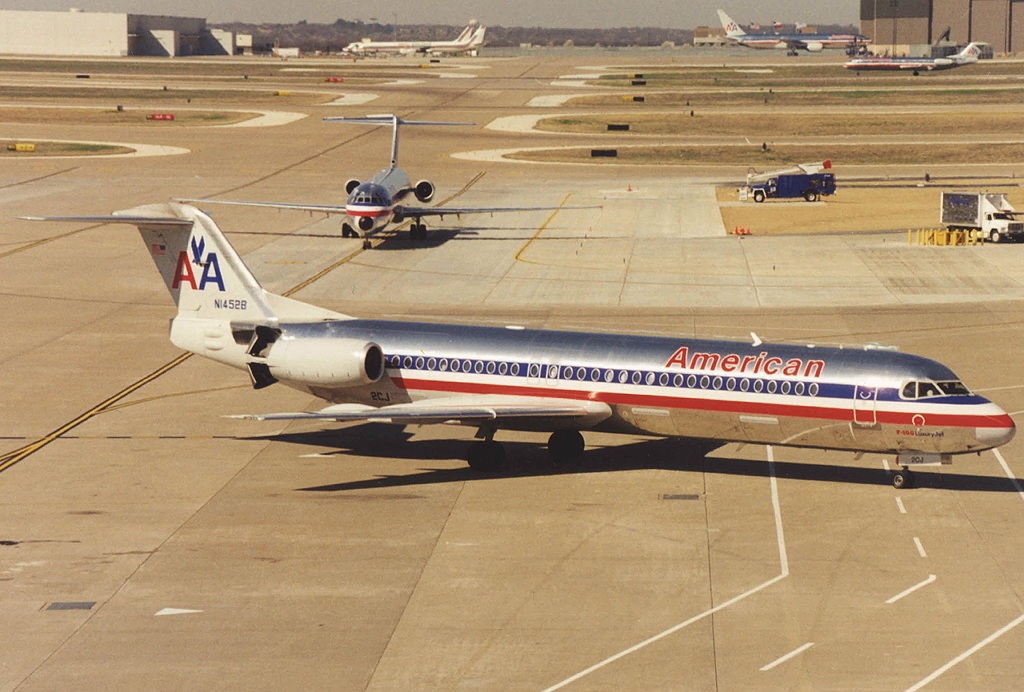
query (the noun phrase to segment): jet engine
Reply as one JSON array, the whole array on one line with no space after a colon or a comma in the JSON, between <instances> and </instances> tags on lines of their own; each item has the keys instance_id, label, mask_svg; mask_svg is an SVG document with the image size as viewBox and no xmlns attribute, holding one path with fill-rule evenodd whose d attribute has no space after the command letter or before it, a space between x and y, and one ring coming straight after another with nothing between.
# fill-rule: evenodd
<instances>
[{"instance_id":1,"label":"jet engine","mask_svg":"<svg viewBox=\"0 0 1024 692\"><path fill-rule=\"evenodd\" d=\"M254 384L258 388L283 380L294 383L336 388L355 387L376 382L384 375L384 356L380 347L376 343L355 339L294 339L282 338L263 348L262 353L267 353L266 360L250 362L249 368ZM258 355L259 351L254 352L255 346L250 346L250 355Z\"/></svg>"},{"instance_id":2,"label":"jet engine","mask_svg":"<svg viewBox=\"0 0 1024 692\"><path fill-rule=\"evenodd\" d=\"M429 180L421 180L416 183L414 190L414 193L419 202L423 203L427 203L431 201L435 192L435 187Z\"/></svg>"},{"instance_id":3,"label":"jet engine","mask_svg":"<svg viewBox=\"0 0 1024 692\"><path fill-rule=\"evenodd\" d=\"M809 52L821 52L823 49L823 44L819 42L806 42L806 50Z\"/></svg>"},{"instance_id":4,"label":"jet engine","mask_svg":"<svg viewBox=\"0 0 1024 692\"><path fill-rule=\"evenodd\" d=\"M345 187L345 193L350 195L360 184L360 181L356 179L351 179L346 182Z\"/></svg>"}]
</instances>

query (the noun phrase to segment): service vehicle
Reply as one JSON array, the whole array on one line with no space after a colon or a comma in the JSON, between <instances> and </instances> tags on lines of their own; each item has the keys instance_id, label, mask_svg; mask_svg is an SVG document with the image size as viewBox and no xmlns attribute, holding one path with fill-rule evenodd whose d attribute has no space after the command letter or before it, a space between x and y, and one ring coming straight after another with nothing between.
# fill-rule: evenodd
<instances>
[{"instance_id":1,"label":"service vehicle","mask_svg":"<svg viewBox=\"0 0 1024 692\"><path fill-rule=\"evenodd\" d=\"M741 190L741 200L752 199L759 204L769 198L789 199L802 197L809 202L816 201L822 196L835 194L835 177L831 169L831 160L816 163L802 164L793 167L769 172L759 173L752 171L747 174L746 187Z\"/></svg>"},{"instance_id":2,"label":"service vehicle","mask_svg":"<svg viewBox=\"0 0 1024 692\"><path fill-rule=\"evenodd\" d=\"M997 243L1005 239L1017 239L1024 236L1024 222L1016 220L1018 213L1007 200L1005 193L974 192L941 192L940 221L948 230L979 230L989 242Z\"/></svg>"}]
</instances>

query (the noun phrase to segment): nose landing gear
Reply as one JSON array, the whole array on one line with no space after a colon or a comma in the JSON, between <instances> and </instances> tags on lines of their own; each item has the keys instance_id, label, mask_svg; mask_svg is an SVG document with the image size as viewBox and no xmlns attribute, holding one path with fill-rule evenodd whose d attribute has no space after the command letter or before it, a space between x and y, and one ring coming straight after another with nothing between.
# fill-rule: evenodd
<instances>
[{"instance_id":1,"label":"nose landing gear","mask_svg":"<svg viewBox=\"0 0 1024 692\"><path fill-rule=\"evenodd\" d=\"M897 489L913 487L913 474L908 467L901 467L903 468L895 472L892 477L892 481L893 487Z\"/></svg>"}]
</instances>

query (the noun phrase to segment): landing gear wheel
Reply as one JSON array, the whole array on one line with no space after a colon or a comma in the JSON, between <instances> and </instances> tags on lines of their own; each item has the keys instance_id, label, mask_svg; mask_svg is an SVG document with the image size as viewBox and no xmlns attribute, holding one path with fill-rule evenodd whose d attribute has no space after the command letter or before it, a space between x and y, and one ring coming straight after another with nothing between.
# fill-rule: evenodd
<instances>
[{"instance_id":1,"label":"landing gear wheel","mask_svg":"<svg viewBox=\"0 0 1024 692\"><path fill-rule=\"evenodd\" d=\"M364 250L367 250L372 248L372 243L370 239L364 238L362 242L362 246Z\"/></svg>"},{"instance_id":2,"label":"landing gear wheel","mask_svg":"<svg viewBox=\"0 0 1024 692\"><path fill-rule=\"evenodd\" d=\"M426 239L427 232L425 224L419 223L413 223L410 227L409 233L412 240L422 241Z\"/></svg>"},{"instance_id":3,"label":"landing gear wheel","mask_svg":"<svg viewBox=\"0 0 1024 692\"><path fill-rule=\"evenodd\" d=\"M909 469L905 468L904 469L897 471L893 474L892 481L893 487L897 489L913 487L913 474Z\"/></svg>"},{"instance_id":4,"label":"landing gear wheel","mask_svg":"<svg viewBox=\"0 0 1024 692\"><path fill-rule=\"evenodd\" d=\"M557 462L562 462L574 460L580 457L584 450L585 444L584 439L581 433L575 430L559 430L552 433L548 441L548 451L552 458Z\"/></svg>"},{"instance_id":5,"label":"landing gear wheel","mask_svg":"<svg viewBox=\"0 0 1024 692\"><path fill-rule=\"evenodd\" d=\"M506 458L504 447L498 442L491 440L474 442L470 447L467 456L467 461L470 467L477 471L489 473L499 472L505 466Z\"/></svg>"}]
</instances>

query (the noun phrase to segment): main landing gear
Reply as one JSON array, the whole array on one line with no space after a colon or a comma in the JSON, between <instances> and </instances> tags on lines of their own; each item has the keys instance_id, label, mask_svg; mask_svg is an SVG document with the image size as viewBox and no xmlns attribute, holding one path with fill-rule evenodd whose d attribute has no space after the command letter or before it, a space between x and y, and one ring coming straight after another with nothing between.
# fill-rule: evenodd
<instances>
[{"instance_id":1,"label":"main landing gear","mask_svg":"<svg viewBox=\"0 0 1024 692\"><path fill-rule=\"evenodd\" d=\"M426 239L427 235L426 225L421 222L415 221L409 226L409 235L411 240L418 241L422 241Z\"/></svg>"},{"instance_id":2,"label":"main landing gear","mask_svg":"<svg viewBox=\"0 0 1024 692\"><path fill-rule=\"evenodd\" d=\"M892 477L892 481L893 487L897 489L913 487L913 474L908 467L901 467L903 468L895 472Z\"/></svg>"},{"instance_id":3,"label":"main landing gear","mask_svg":"<svg viewBox=\"0 0 1024 692\"><path fill-rule=\"evenodd\" d=\"M471 444L467 456L467 461L470 467L480 472L493 473L503 470L506 464L506 454L503 445L499 442L493 440L494 430L482 430L477 434L481 439ZM578 459L583 453L585 446L585 442L581 432L574 430L557 430L550 435L547 446L550 457L557 463L564 463Z\"/></svg>"}]
</instances>

